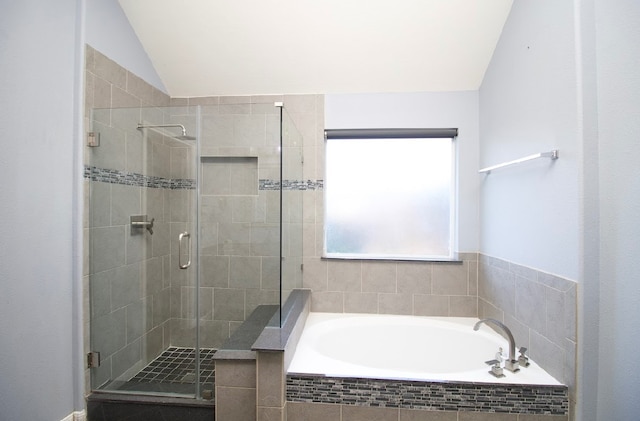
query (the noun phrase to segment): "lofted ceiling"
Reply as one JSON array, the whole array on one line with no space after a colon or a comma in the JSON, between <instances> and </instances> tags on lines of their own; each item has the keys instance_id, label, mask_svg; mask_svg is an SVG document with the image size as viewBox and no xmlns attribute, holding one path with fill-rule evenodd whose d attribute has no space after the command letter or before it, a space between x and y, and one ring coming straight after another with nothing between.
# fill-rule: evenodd
<instances>
[{"instance_id":1,"label":"lofted ceiling","mask_svg":"<svg viewBox=\"0 0 640 421\"><path fill-rule=\"evenodd\" d=\"M268 94L442 91L477 90L480 85L514 0L189 0L118 0L171 97Z\"/></svg>"}]
</instances>

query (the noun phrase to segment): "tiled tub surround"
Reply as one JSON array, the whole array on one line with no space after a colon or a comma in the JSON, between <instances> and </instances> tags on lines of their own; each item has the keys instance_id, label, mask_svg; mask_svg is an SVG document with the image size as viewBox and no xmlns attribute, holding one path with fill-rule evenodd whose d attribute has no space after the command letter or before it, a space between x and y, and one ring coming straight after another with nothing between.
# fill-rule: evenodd
<instances>
[{"instance_id":1,"label":"tiled tub surround","mask_svg":"<svg viewBox=\"0 0 640 421\"><path fill-rule=\"evenodd\" d=\"M460 253L458 262L426 262L358 260L341 260L305 257L304 287L312 289L312 312L390 314L425 316L477 317L477 253Z\"/></svg>"},{"instance_id":2,"label":"tiled tub surround","mask_svg":"<svg viewBox=\"0 0 640 421\"><path fill-rule=\"evenodd\" d=\"M404 316L310 313L308 317L287 376L287 401L321 404L347 405L386 408L418 409L428 411L467 411L541 415L568 415L568 390L531 361L531 366L514 373L505 371L506 377L499 379L492 378L484 362L501 346L505 351L509 345L498 335L483 327L478 333L472 330L477 318L431 318Z\"/></svg>"},{"instance_id":3,"label":"tiled tub surround","mask_svg":"<svg viewBox=\"0 0 640 421\"><path fill-rule=\"evenodd\" d=\"M328 260L317 257L305 257L305 269L304 286L312 290L311 310L315 312L336 312L432 316L491 317L504 322L512 331L519 346L527 347L531 357L553 376L568 386L572 398L575 373L576 319L576 282L477 253L460 253L461 263L346 261Z\"/></svg>"},{"instance_id":4,"label":"tiled tub surround","mask_svg":"<svg viewBox=\"0 0 640 421\"><path fill-rule=\"evenodd\" d=\"M478 270L478 317L483 318L489 317L503 321L512 331L519 346L527 347L530 357L536 361L549 373L564 384L568 385L572 401L575 382L575 358L577 338L576 331L576 282L485 255L480 255Z\"/></svg>"},{"instance_id":5,"label":"tiled tub surround","mask_svg":"<svg viewBox=\"0 0 640 421\"><path fill-rule=\"evenodd\" d=\"M418 409L432 411L474 411L479 412L542 415L568 415L568 398L566 386L541 386L490 384L481 384L454 382L421 382L397 380L382 380L355 378L342 378L296 375L287 375L287 402L296 402L334 404L384 408Z\"/></svg>"}]
</instances>

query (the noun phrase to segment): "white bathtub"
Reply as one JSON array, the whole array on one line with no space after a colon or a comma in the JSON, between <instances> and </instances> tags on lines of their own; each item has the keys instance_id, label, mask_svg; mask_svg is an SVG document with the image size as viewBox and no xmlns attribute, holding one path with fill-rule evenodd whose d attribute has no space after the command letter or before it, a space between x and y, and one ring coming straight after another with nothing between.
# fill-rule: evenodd
<instances>
[{"instance_id":1,"label":"white bathtub","mask_svg":"<svg viewBox=\"0 0 640 421\"><path fill-rule=\"evenodd\" d=\"M493 359L501 346L506 356L508 349L508 342L490 328L483 324L478 331L472 330L477 318L396 316L389 315L310 313L288 370L288 374L307 374L327 376L428 381L449 381L543 385L559 385L560 383L532 361L530 366L515 373L504 370L506 377L497 378L489 374L485 361Z\"/></svg>"}]
</instances>

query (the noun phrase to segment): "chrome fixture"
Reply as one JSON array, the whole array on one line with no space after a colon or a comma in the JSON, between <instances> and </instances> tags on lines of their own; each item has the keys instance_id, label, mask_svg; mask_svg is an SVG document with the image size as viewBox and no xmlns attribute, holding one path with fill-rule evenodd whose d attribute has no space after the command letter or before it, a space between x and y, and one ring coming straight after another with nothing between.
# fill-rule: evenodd
<instances>
[{"instance_id":1,"label":"chrome fixture","mask_svg":"<svg viewBox=\"0 0 640 421\"><path fill-rule=\"evenodd\" d=\"M138 130L149 128L181 128L182 131L182 135L172 136L176 139L181 140L195 140L195 137L189 136L187 134L185 126L181 124L152 124L146 125L139 123L137 127Z\"/></svg>"},{"instance_id":2,"label":"chrome fixture","mask_svg":"<svg viewBox=\"0 0 640 421\"><path fill-rule=\"evenodd\" d=\"M100 352L96 352L92 351L87 354L87 368L96 368L100 366L101 364Z\"/></svg>"},{"instance_id":3,"label":"chrome fixture","mask_svg":"<svg viewBox=\"0 0 640 421\"><path fill-rule=\"evenodd\" d=\"M511 332L506 325L495 319L487 318L488 319L483 319L477 322L472 330L477 331L482 323L488 324L490 323L494 325L499 328L507 335L509 343L509 355L508 359L505 363L505 368L515 373L515 372L519 371L519 363L515 356L515 349L516 347L514 338Z\"/></svg>"},{"instance_id":4,"label":"chrome fixture","mask_svg":"<svg viewBox=\"0 0 640 421\"><path fill-rule=\"evenodd\" d=\"M484 168L479 170L479 173L483 173L490 174L492 170L494 170L518 164L535 159L542 158L549 158L552 160L556 160L559 156L558 151L559 150L555 149L547 152L543 152L531 155L511 161L499 164Z\"/></svg>"},{"instance_id":5,"label":"chrome fixture","mask_svg":"<svg viewBox=\"0 0 640 421\"><path fill-rule=\"evenodd\" d=\"M90 131L92 132L87 132L87 146L90 147L96 147L100 146L100 133L98 132Z\"/></svg>"},{"instance_id":6,"label":"chrome fixture","mask_svg":"<svg viewBox=\"0 0 640 421\"><path fill-rule=\"evenodd\" d=\"M178 237L179 245L178 243L179 248L178 261L180 269L186 269L190 267L191 263L191 236L189 232L184 232L179 234L179 239ZM188 258L186 263L182 263L182 257L183 253L182 251L183 243L183 239L188 239L188 255L187 253Z\"/></svg>"},{"instance_id":7,"label":"chrome fixture","mask_svg":"<svg viewBox=\"0 0 640 421\"><path fill-rule=\"evenodd\" d=\"M130 215L131 235L138 234L142 228L146 228L150 235L153 235L153 227L155 219L156 218L152 218L149 222L147 215Z\"/></svg>"},{"instance_id":8,"label":"chrome fixture","mask_svg":"<svg viewBox=\"0 0 640 421\"><path fill-rule=\"evenodd\" d=\"M520 355L519 356L518 360L520 367L526 367L530 366L529 359L525 354L526 350L528 349L524 347L520 347L519 350Z\"/></svg>"},{"instance_id":9,"label":"chrome fixture","mask_svg":"<svg viewBox=\"0 0 640 421\"><path fill-rule=\"evenodd\" d=\"M489 373L493 375L494 377L499 378L505 377L503 370L501 366L501 361L498 359L494 359L492 360L486 361L485 363L492 367L491 368L489 372Z\"/></svg>"}]
</instances>

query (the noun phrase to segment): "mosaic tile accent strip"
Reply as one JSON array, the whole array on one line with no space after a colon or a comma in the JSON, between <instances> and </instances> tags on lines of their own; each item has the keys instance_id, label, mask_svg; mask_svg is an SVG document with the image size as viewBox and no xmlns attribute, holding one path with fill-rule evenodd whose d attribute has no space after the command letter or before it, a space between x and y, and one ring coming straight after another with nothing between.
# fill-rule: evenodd
<instances>
[{"instance_id":1,"label":"mosaic tile accent strip","mask_svg":"<svg viewBox=\"0 0 640 421\"><path fill-rule=\"evenodd\" d=\"M191 348L170 347L129 380L136 382L175 383L195 383L195 350ZM214 383L215 377L213 357L216 350L212 349L200 349L200 379L201 383Z\"/></svg>"},{"instance_id":2,"label":"mosaic tile accent strip","mask_svg":"<svg viewBox=\"0 0 640 421\"><path fill-rule=\"evenodd\" d=\"M282 186L284 190L296 190L300 191L311 190L323 190L323 180L283 180ZM280 190L280 180L259 179L259 190Z\"/></svg>"},{"instance_id":3,"label":"mosaic tile accent strip","mask_svg":"<svg viewBox=\"0 0 640 421\"><path fill-rule=\"evenodd\" d=\"M196 183L194 179L169 179L161 177L151 176L136 173L132 173L119 170L107 169L89 166L84 166L84 178L94 181L116 184L143 187L172 189L170 190L184 189L188 190L195 189Z\"/></svg>"},{"instance_id":4,"label":"mosaic tile accent strip","mask_svg":"<svg viewBox=\"0 0 640 421\"><path fill-rule=\"evenodd\" d=\"M128 172L119 170L107 169L90 166L84 166L84 178L93 181L141 187L158 188L162 188L174 190L179 189L183 189L192 190L196 188L196 180L192 179L171 179ZM301 191L310 190L323 190L323 180L283 180L283 190ZM272 191L280 190L280 180L259 179L259 190Z\"/></svg>"},{"instance_id":5,"label":"mosaic tile accent strip","mask_svg":"<svg viewBox=\"0 0 640 421\"><path fill-rule=\"evenodd\" d=\"M434 410L491 412L548 415L568 415L568 390L566 386L544 386L466 383L452 382L426 382L348 378L339 378L293 375L287 375L287 401L296 402L343 404L349 405L381 407Z\"/></svg>"}]
</instances>

